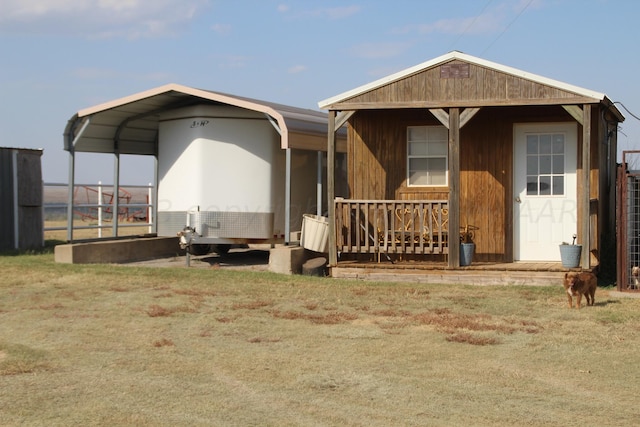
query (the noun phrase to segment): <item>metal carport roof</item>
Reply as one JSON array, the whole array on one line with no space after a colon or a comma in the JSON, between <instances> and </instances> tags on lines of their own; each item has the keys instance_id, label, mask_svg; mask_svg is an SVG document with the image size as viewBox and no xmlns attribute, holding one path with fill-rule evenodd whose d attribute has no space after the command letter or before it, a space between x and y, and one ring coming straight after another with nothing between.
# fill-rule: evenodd
<instances>
[{"instance_id":1,"label":"metal carport roof","mask_svg":"<svg viewBox=\"0 0 640 427\"><path fill-rule=\"evenodd\" d=\"M69 119L64 132L64 149L68 151L81 152L130 154L141 155L156 155L160 113L170 110L196 104L230 105L261 113L272 123L281 136L281 149L292 148L326 152L327 144L327 114L323 112L299 108L174 84L169 84L108 102L80 110ZM342 146L338 151L345 151Z\"/></svg>"},{"instance_id":2,"label":"metal carport roof","mask_svg":"<svg viewBox=\"0 0 640 427\"><path fill-rule=\"evenodd\" d=\"M285 236L289 237L291 148L318 152L318 185L321 186L321 151L327 151L328 115L324 112L299 108L211 91L198 89L176 84L169 84L77 111L68 121L64 133L64 149L70 153L69 174L69 188L75 188L75 152L115 154L114 192L119 192L120 171L119 158L121 154L141 155L158 156L158 137L160 117L163 112L179 108L200 104L235 106L264 115L280 135L281 148L286 150L286 163L287 173L285 211ZM336 140L336 151L346 152L346 131L342 128ZM73 242L73 215L68 215L67 239ZM69 191L68 208L71 213L74 205L74 191ZM154 208L153 218L157 217L157 192L153 203ZM117 236L118 222L113 221L113 235ZM118 198L115 198L113 210L118 212ZM318 211L320 215L321 201L318 195ZM154 188L159 184L154 176Z\"/></svg>"}]
</instances>

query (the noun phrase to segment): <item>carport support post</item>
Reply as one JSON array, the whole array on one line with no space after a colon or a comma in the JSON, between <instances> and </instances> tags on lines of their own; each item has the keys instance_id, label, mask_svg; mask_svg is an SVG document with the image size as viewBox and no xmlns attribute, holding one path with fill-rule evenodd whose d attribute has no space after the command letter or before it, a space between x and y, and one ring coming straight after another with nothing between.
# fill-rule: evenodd
<instances>
[{"instance_id":1,"label":"carport support post","mask_svg":"<svg viewBox=\"0 0 640 427\"><path fill-rule=\"evenodd\" d=\"M71 120L70 120L65 131L64 138L65 149L69 150L69 169L68 196L67 219L67 239L71 244L73 241L73 230L74 208L75 176L75 144L80 138L91 121L88 117L82 125L78 133L74 136L75 129L79 122L77 115Z\"/></svg>"},{"instance_id":2,"label":"carport support post","mask_svg":"<svg viewBox=\"0 0 640 427\"><path fill-rule=\"evenodd\" d=\"M284 242L285 246L288 246L290 242L290 233L291 223L290 219L291 213L291 148L286 148L285 160L286 164L285 169L285 178L286 182L285 187L285 209Z\"/></svg>"},{"instance_id":3,"label":"carport support post","mask_svg":"<svg viewBox=\"0 0 640 427\"><path fill-rule=\"evenodd\" d=\"M112 217L113 227L113 237L117 237L118 235L119 204L119 183L120 161L120 155L118 150L114 154L114 172L113 205Z\"/></svg>"},{"instance_id":4,"label":"carport support post","mask_svg":"<svg viewBox=\"0 0 640 427\"><path fill-rule=\"evenodd\" d=\"M336 148L335 139L336 130L335 126L336 122L336 111L331 109L328 113L328 135L327 158L327 199L329 216L329 225L328 229L329 233L328 239L329 245L329 267L337 266L337 252L335 226L335 205L334 201L335 195L335 152Z\"/></svg>"},{"instance_id":5,"label":"carport support post","mask_svg":"<svg viewBox=\"0 0 640 427\"><path fill-rule=\"evenodd\" d=\"M71 243L73 242L73 222L74 212L73 208L74 204L75 176L75 153L73 148L70 144L69 149L69 164L68 195L67 218L67 241Z\"/></svg>"},{"instance_id":6,"label":"carport support post","mask_svg":"<svg viewBox=\"0 0 640 427\"><path fill-rule=\"evenodd\" d=\"M159 164L158 160L157 137L156 139L156 152L153 157L154 157L154 163L153 184L152 199L148 202L152 204L151 213L152 211L152 232L157 234L158 228L157 220L158 218L158 170Z\"/></svg>"}]
</instances>

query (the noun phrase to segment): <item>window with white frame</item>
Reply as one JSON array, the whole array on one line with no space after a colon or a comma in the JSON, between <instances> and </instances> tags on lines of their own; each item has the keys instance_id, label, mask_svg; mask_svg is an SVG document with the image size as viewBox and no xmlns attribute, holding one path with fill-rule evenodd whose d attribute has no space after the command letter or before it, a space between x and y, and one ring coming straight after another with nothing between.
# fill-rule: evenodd
<instances>
[{"instance_id":1,"label":"window with white frame","mask_svg":"<svg viewBox=\"0 0 640 427\"><path fill-rule=\"evenodd\" d=\"M448 130L443 126L411 126L407 128L407 178L408 186L444 186L448 185Z\"/></svg>"},{"instance_id":2,"label":"window with white frame","mask_svg":"<svg viewBox=\"0 0 640 427\"><path fill-rule=\"evenodd\" d=\"M564 195L565 191L564 187L565 183L565 138L564 134L557 133L551 134L542 133L540 134L528 134L526 138L526 145L527 161L526 165L527 185L527 196L555 196Z\"/></svg>"}]
</instances>

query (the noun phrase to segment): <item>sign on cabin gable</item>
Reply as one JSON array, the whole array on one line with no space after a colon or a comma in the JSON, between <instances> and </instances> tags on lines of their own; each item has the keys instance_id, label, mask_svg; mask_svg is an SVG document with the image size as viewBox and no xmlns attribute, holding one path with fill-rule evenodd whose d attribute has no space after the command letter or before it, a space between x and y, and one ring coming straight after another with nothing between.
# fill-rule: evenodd
<instances>
[{"instance_id":1,"label":"sign on cabin gable","mask_svg":"<svg viewBox=\"0 0 640 427\"><path fill-rule=\"evenodd\" d=\"M469 69L470 67L468 63L452 63L448 64L445 64L440 67L440 78L444 79L447 78L469 78Z\"/></svg>"}]
</instances>

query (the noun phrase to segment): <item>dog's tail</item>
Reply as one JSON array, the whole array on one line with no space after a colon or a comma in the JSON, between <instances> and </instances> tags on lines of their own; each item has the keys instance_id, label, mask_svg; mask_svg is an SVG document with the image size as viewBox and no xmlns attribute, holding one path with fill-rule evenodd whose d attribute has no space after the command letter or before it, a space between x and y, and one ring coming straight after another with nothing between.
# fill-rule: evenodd
<instances>
[{"instance_id":1,"label":"dog's tail","mask_svg":"<svg viewBox=\"0 0 640 427\"><path fill-rule=\"evenodd\" d=\"M592 273L596 276L598 276L598 275L600 271L600 266L599 264L597 265L596 266L592 268L591 273Z\"/></svg>"}]
</instances>

